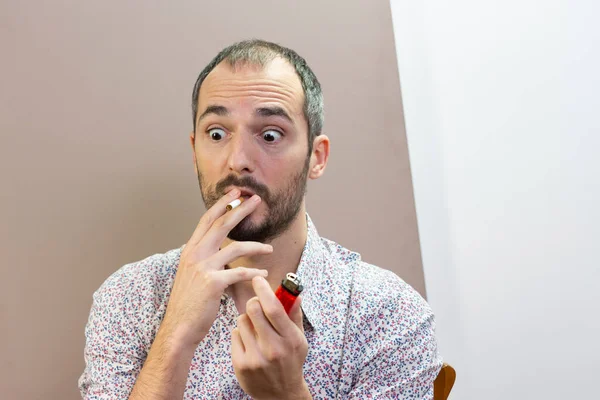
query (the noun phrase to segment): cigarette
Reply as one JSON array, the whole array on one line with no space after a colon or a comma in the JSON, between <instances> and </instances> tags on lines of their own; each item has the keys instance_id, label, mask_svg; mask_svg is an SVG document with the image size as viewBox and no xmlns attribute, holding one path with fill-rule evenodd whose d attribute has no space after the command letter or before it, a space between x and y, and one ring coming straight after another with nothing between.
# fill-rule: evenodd
<instances>
[{"instance_id":1,"label":"cigarette","mask_svg":"<svg viewBox=\"0 0 600 400\"><path fill-rule=\"evenodd\" d=\"M240 198L233 201L226 206L226 211L230 211L234 209L240 205L243 201L243 198Z\"/></svg>"}]
</instances>

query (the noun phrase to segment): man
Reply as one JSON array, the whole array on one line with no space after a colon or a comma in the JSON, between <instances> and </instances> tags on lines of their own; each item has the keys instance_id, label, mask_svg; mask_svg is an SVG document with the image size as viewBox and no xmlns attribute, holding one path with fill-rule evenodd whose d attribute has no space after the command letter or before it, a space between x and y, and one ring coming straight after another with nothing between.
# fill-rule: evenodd
<instances>
[{"instance_id":1,"label":"man","mask_svg":"<svg viewBox=\"0 0 600 400\"><path fill-rule=\"evenodd\" d=\"M254 40L237 43L223 50L201 73L193 90L194 129L190 136L196 173L207 209L186 246L125 266L111 276L96 293L86 330L85 370L78 383L84 399L369 399L432 399L433 382L441 366L434 334L433 312L417 292L392 273L361 261L359 255L319 236L305 209L305 190L308 179L318 179L324 172L329 156L329 139L323 132L323 101L319 82L303 58L291 50L272 43ZM296 272L305 288L288 315L273 292L288 272ZM244 200L238 207L226 212L226 205L236 199Z\"/></svg>"}]
</instances>

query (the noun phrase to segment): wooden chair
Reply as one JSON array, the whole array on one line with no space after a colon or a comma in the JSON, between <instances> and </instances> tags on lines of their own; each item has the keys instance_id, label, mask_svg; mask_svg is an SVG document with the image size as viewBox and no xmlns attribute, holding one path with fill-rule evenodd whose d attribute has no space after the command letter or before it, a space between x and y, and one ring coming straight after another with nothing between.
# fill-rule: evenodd
<instances>
[{"instance_id":1,"label":"wooden chair","mask_svg":"<svg viewBox=\"0 0 600 400\"><path fill-rule=\"evenodd\" d=\"M434 382L434 400L445 400L447 399L454 384L456 377L456 373L453 367L448 364L444 363L437 377Z\"/></svg>"}]
</instances>

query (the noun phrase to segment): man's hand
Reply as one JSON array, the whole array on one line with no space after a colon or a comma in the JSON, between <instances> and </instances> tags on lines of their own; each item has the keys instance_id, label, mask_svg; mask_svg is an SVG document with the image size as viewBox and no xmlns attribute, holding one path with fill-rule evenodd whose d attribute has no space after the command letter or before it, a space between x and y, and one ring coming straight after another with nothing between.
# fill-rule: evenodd
<instances>
[{"instance_id":1,"label":"man's hand","mask_svg":"<svg viewBox=\"0 0 600 400\"><path fill-rule=\"evenodd\" d=\"M256 242L235 242L220 250L221 245L231 230L260 204L260 198L255 195L231 211L226 213L226 205L240 196L239 189L233 189L204 214L190 239L183 250L164 318L131 394L129 399L163 399L182 398L191 361L196 348L208 332L215 320L219 309L221 296L227 287L238 282L249 280L257 276L266 276L268 271L241 267L225 270L226 265L243 256L270 254L273 250L272 246Z\"/></svg>"},{"instance_id":2,"label":"man's hand","mask_svg":"<svg viewBox=\"0 0 600 400\"><path fill-rule=\"evenodd\" d=\"M261 277L253 278L253 287L257 296L247 301L246 314L241 315L238 320L238 327L232 331L232 360L237 379L246 393L256 399L311 399L303 374L303 365L307 355L308 345L304 335L300 297L295 303L288 316L266 280Z\"/></svg>"},{"instance_id":3,"label":"man's hand","mask_svg":"<svg viewBox=\"0 0 600 400\"><path fill-rule=\"evenodd\" d=\"M196 347L208 332L217 315L221 296L227 287L241 281L249 280L256 276L266 276L268 271L241 267L227 270L223 267L240 257L264 254L273 252L272 246L256 242L235 242L221 250L219 248L229 233L241 220L254 211L260 202L260 198L255 195L230 212L225 213L227 204L240 196L239 189L235 189L222 198L203 215L194 233L182 252L180 262L161 329L166 330L178 340Z\"/></svg>"}]
</instances>

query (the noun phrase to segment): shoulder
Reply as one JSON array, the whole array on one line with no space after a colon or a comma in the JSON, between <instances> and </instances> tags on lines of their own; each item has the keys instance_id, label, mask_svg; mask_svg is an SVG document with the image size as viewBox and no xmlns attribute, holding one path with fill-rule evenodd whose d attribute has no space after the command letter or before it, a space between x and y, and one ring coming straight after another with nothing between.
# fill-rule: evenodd
<instances>
[{"instance_id":1,"label":"shoulder","mask_svg":"<svg viewBox=\"0 0 600 400\"><path fill-rule=\"evenodd\" d=\"M414 351L426 351L436 347L434 315L432 309L423 297L412 287L393 272L362 261L356 261L355 266L354 281L350 311L348 318L348 335L355 353L359 359L368 361L381 352L387 353L391 348L409 352ZM388 354L389 360L400 358L396 355Z\"/></svg>"},{"instance_id":2,"label":"shoulder","mask_svg":"<svg viewBox=\"0 0 600 400\"><path fill-rule=\"evenodd\" d=\"M334 260L333 267L338 276L344 276L346 280L351 279L350 291L354 306L366 312L382 308L386 308L401 312L404 317L419 316L431 313L431 309L423 297L411 286L392 271L363 261L359 253L348 249L330 240L322 238L323 245L328 257Z\"/></svg>"},{"instance_id":3,"label":"shoulder","mask_svg":"<svg viewBox=\"0 0 600 400\"><path fill-rule=\"evenodd\" d=\"M332 264L335 275L344 277L344 281L349 281L350 301L350 316L354 325L362 329L379 325L386 326L386 331L394 331L405 334L414 329L419 325L433 317L433 313L428 303L415 289L392 271L363 261L358 253L348 249L330 240L322 238L322 242L329 258L336 261Z\"/></svg>"},{"instance_id":4,"label":"shoulder","mask_svg":"<svg viewBox=\"0 0 600 400\"><path fill-rule=\"evenodd\" d=\"M394 314L396 320L401 316L402 324L407 328L416 325L431 315L432 311L429 305L417 291L392 271L358 260L355 265L353 296L362 313L373 313L376 309L380 313L385 312Z\"/></svg>"},{"instance_id":5,"label":"shoulder","mask_svg":"<svg viewBox=\"0 0 600 400\"><path fill-rule=\"evenodd\" d=\"M177 248L163 253L157 253L139 261L134 262L124 265L108 277L96 292L95 297L111 296L116 296L120 298L126 298L135 293L141 293L150 291L155 292L160 292L170 287L174 278L179 262L181 252L181 248Z\"/></svg>"},{"instance_id":6,"label":"shoulder","mask_svg":"<svg viewBox=\"0 0 600 400\"><path fill-rule=\"evenodd\" d=\"M126 264L110 275L93 295L93 303L92 314L98 318L109 321L125 321L139 328L138 334L145 337L146 341L151 341L156 329L163 317L179 263L181 247L162 253L155 254L138 261Z\"/></svg>"}]
</instances>

